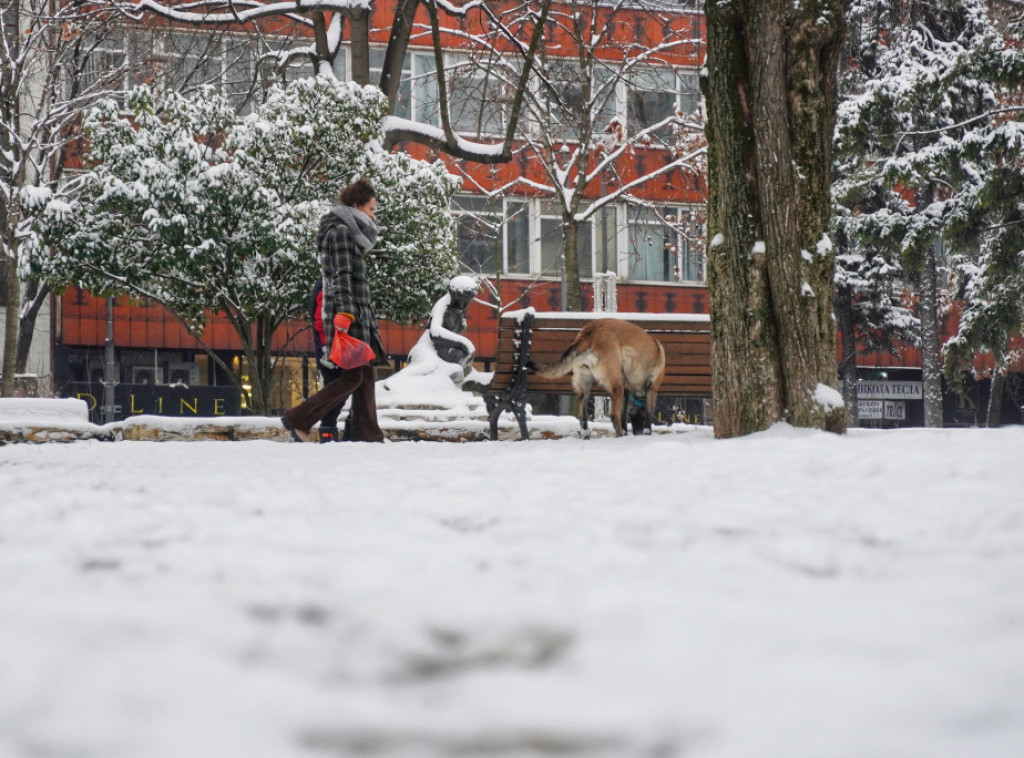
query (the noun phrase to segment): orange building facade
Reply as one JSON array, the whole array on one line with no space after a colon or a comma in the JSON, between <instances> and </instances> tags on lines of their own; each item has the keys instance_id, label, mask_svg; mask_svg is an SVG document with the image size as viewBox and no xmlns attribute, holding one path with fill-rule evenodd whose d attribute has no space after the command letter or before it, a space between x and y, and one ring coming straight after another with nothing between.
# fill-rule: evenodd
<instances>
[{"instance_id":1,"label":"orange building facade","mask_svg":"<svg viewBox=\"0 0 1024 758\"><path fill-rule=\"evenodd\" d=\"M464 271L495 282L497 297L483 287L468 312L467 337L477 346L477 369L488 371L495 357L498 311L532 306L544 312L563 309L563 277L558 269L561 219L544 187L549 180L540 162L523 149L508 163L490 167L437 154L420 145L407 143L397 146L420 159L445 161L450 172L464 178L464 189L453 201ZM580 246L583 310L594 310L593 275L602 271L615 274L616 309L623 312L709 313L704 261L706 188L703 175L685 167L659 172L675 160L673 151L654 145L636 145L615 163L618 186L655 171L658 177L638 187L632 195L658 212L645 216L625 202L613 204L588 220ZM113 303L111 328L118 373L118 418L146 412L174 415L227 415L246 412L244 400L222 366L246 377L240 341L226 318L213 314L200 341L163 308L122 298ZM704 18L701 13L684 11L655 17L629 8L615 12L608 43L596 54L614 66L632 49L651 49L674 35L681 41L659 57L660 67L637 81L618 86L607 115L609 129L639 129L670 110L699 121L698 69L703 63ZM76 289L60 295L53 314L55 339L54 371L58 393L86 398L98 415L108 323L106 301ZM884 426L923 424L920 396L921 355L909 347L897 355L868 355L858 358L862 379L881 383L862 407L863 425ZM318 388L309 324L297 320L278 331L273 344L279 355L274 405L282 410ZM408 84L397 114L414 120L423 115L423 94L414 82L429 82L433 53L414 36L407 62ZM393 369L400 369L425 325L380 324ZM947 409L947 422L971 424L983 417L987 388L980 382ZM382 60L394 1L375 3L370 70ZM705 422L708 403L693 405L667 399L663 411L671 417ZM441 40L449 55L457 57L480 19L471 15L464 21L466 36L445 35ZM557 23L549 25L546 55L563 55L572 47ZM586 203L597 202L615 187L595 180L583 195ZM345 79L351 63L341 54L334 70ZM1012 419L1017 395L1012 395L1003 418ZM513 184L516 189L495 199L488 194ZM488 134L467 136L487 140Z\"/></svg>"}]
</instances>

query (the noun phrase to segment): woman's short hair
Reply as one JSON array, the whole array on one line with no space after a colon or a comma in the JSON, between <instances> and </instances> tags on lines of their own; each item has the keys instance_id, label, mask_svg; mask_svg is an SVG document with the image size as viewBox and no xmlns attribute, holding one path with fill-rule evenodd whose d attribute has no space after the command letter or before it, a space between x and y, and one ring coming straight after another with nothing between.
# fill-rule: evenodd
<instances>
[{"instance_id":1,"label":"woman's short hair","mask_svg":"<svg viewBox=\"0 0 1024 758\"><path fill-rule=\"evenodd\" d=\"M372 199L376 198L376 193L371 183L364 179L358 179L347 186L341 191L339 200L341 204L354 207L361 207L366 205Z\"/></svg>"}]
</instances>

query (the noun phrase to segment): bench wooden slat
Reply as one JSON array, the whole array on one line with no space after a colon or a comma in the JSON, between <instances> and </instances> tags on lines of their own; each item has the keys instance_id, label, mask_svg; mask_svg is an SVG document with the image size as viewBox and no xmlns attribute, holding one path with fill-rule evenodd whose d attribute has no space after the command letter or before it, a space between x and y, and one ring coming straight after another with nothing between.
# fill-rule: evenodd
<instances>
[{"instance_id":1,"label":"bench wooden slat","mask_svg":"<svg viewBox=\"0 0 1024 758\"><path fill-rule=\"evenodd\" d=\"M497 438L497 418L504 409L516 414L524 440L527 436L524 409L526 392L572 394L571 376L547 378L532 374L525 376L518 361L522 345L520 335L524 322L529 324L528 354L523 357L541 363L550 363L558 360L572 343L581 328L594 320L594 316L584 318L541 313L525 315L522 323L518 317L503 316L499 321L496 357L490 391L486 395L490 418L492 440ZM687 319L623 318L638 325L662 343L666 353L666 372L658 396L671 397L709 397L711 393L710 346L710 324L706 321ZM607 395L599 387L594 386L593 395Z\"/></svg>"},{"instance_id":2,"label":"bench wooden slat","mask_svg":"<svg viewBox=\"0 0 1024 758\"><path fill-rule=\"evenodd\" d=\"M683 350L692 347L703 348L710 351L710 334L664 334L662 335L652 335L664 345L667 353L677 348ZM532 350L542 349L555 350L561 353L571 345L577 332L568 333L564 336L543 332L534 335L532 341ZM503 353L508 353L516 348L517 339L510 335L499 335L498 344L498 355L500 360Z\"/></svg>"}]
</instances>

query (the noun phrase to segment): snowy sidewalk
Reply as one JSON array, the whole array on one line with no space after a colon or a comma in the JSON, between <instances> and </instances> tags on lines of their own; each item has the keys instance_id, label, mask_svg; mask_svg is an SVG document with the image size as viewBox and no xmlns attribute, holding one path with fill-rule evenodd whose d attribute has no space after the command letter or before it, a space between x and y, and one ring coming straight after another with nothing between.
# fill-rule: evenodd
<instances>
[{"instance_id":1,"label":"snowy sidewalk","mask_svg":"<svg viewBox=\"0 0 1024 758\"><path fill-rule=\"evenodd\" d=\"M715 442L707 431L642 438L483 443L471 445L284 445L270 442L11 445L0 448L0 757L276 758L293 756L711 758L1018 758L1024 750L1024 429L854 432L842 437L782 427L743 439Z\"/></svg>"}]
</instances>

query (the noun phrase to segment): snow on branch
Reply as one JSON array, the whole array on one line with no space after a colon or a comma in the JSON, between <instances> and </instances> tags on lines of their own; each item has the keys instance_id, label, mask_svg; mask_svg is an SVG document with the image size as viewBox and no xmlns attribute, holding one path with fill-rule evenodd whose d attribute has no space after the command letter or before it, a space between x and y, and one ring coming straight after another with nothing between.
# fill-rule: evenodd
<instances>
[{"instance_id":1,"label":"snow on branch","mask_svg":"<svg viewBox=\"0 0 1024 758\"><path fill-rule=\"evenodd\" d=\"M505 162L509 159L505 143L474 143L455 134L455 144L450 143L442 129L429 125L394 116L387 116L383 123L384 130L390 140L415 142L450 154L456 157L483 163Z\"/></svg>"},{"instance_id":2,"label":"snow on branch","mask_svg":"<svg viewBox=\"0 0 1024 758\"><path fill-rule=\"evenodd\" d=\"M1024 106L1012 106L989 111L957 123L929 130L904 131L899 133L901 139L908 136L916 136L931 135L966 127L977 122L989 119L1002 114L1024 112Z\"/></svg>"},{"instance_id":3,"label":"snow on branch","mask_svg":"<svg viewBox=\"0 0 1024 758\"><path fill-rule=\"evenodd\" d=\"M155 0L135 0L130 6L134 14L150 12L172 20L188 23L232 24L249 22L275 15L290 15L312 12L335 11L369 10L373 0L295 0L265 3L241 0L201 0L191 3L172 4Z\"/></svg>"}]
</instances>

